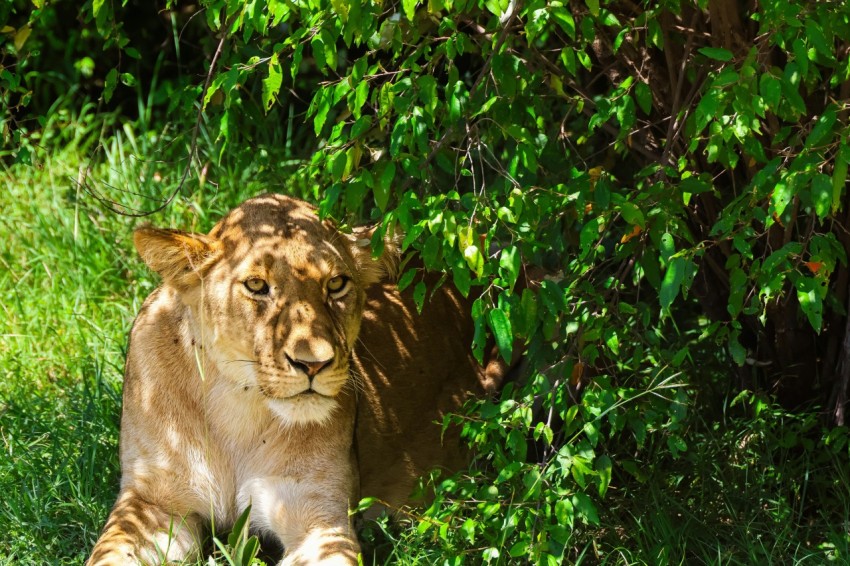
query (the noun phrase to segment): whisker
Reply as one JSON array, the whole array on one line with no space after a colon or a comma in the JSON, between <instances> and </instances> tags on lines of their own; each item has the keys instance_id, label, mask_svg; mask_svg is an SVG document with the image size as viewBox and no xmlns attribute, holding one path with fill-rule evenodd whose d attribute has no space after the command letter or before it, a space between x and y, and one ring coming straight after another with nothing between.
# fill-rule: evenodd
<instances>
[{"instance_id":1,"label":"whisker","mask_svg":"<svg viewBox=\"0 0 850 566\"><path fill-rule=\"evenodd\" d=\"M378 366L382 369L386 369L385 367L379 360L368 348L359 335L356 340L356 341L365 351L374 362Z\"/></svg>"},{"instance_id":2,"label":"whisker","mask_svg":"<svg viewBox=\"0 0 850 566\"><path fill-rule=\"evenodd\" d=\"M248 365L260 365L258 361L246 359L234 359L232 360L226 360L223 362L229 364L236 363L240 363Z\"/></svg>"},{"instance_id":3,"label":"whisker","mask_svg":"<svg viewBox=\"0 0 850 566\"><path fill-rule=\"evenodd\" d=\"M366 390L365 385L365 380L361 374L355 368L349 368L349 379L343 387L343 389L349 388L356 393L361 393L365 394Z\"/></svg>"},{"instance_id":4,"label":"whisker","mask_svg":"<svg viewBox=\"0 0 850 566\"><path fill-rule=\"evenodd\" d=\"M352 382L348 382L342 387L341 392L345 392L349 391L353 392L356 399L360 395L364 393L362 389L361 389L356 385Z\"/></svg>"}]
</instances>

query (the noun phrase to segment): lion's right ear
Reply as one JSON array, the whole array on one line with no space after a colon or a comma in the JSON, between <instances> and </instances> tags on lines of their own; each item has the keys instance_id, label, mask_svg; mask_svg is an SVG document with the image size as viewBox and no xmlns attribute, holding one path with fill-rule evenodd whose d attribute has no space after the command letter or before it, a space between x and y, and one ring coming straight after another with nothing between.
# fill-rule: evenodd
<instances>
[{"instance_id":1,"label":"lion's right ear","mask_svg":"<svg viewBox=\"0 0 850 566\"><path fill-rule=\"evenodd\" d=\"M142 226L134 231L134 244L138 252L148 267L160 274L164 281L183 287L191 286L200 281L206 271L219 256L221 251L221 245L219 241L204 235L165 229L160 229L149 226Z\"/></svg>"},{"instance_id":2,"label":"lion's right ear","mask_svg":"<svg viewBox=\"0 0 850 566\"><path fill-rule=\"evenodd\" d=\"M394 279L397 273L400 256L399 243L401 239L400 236L385 236L383 252L379 258L373 258L372 253L371 240L376 226L354 228L353 233L347 236L352 254L357 264L363 286L368 286L384 279Z\"/></svg>"}]
</instances>

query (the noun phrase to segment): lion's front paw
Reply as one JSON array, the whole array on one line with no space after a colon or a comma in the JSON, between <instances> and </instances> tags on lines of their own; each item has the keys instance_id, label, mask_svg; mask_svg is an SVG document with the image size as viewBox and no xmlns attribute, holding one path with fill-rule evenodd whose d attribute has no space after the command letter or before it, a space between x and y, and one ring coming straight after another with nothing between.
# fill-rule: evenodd
<instances>
[{"instance_id":1,"label":"lion's front paw","mask_svg":"<svg viewBox=\"0 0 850 566\"><path fill-rule=\"evenodd\" d=\"M358 563L359 545L349 532L338 529L328 529L309 533L297 546L287 550L286 554L280 566L311 566L315 565L328 566L356 566Z\"/></svg>"}]
</instances>

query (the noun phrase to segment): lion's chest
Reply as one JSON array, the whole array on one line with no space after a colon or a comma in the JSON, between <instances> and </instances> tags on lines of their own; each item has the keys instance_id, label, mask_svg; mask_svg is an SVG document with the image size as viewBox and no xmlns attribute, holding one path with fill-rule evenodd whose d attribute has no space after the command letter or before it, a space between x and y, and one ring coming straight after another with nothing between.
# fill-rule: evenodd
<instances>
[{"instance_id":1,"label":"lion's chest","mask_svg":"<svg viewBox=\"0 0 850 566\"><path fill-rule=\"evenodd\" d=\"M246 492L246 485L251 485L259 479L298 474L298 465L293 465L292 456L296 450L291 446L285 433L253 389L246 390L212 386L207 395L205 441L197 449L186 454L195 497L205 499L218 524L231 524L244 508L240 495Z\"/></svg>"}]
</instances>

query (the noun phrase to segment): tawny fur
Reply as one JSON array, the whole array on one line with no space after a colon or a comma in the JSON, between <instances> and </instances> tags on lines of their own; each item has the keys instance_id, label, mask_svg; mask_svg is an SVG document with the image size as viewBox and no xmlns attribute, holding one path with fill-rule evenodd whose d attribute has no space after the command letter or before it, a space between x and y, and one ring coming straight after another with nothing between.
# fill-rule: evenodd
<instances>
[{"instance_id":1,"label":"tawny fur","mask_svg":"<svg viewBox=\"0 0 850 566\"><path fill-rule=\"evenodd\" d=\"M356 564L359 549L347 512L360 496L375 496L395 506L406 503L417 476L437 465L456 469L466 458L457 441L441 444L440 427L432 423L449 411L456 411L467 395L493 389L501 378L503 367L491 375L475 364L469 352L471 326L457 292L443 286L432 298L419 319L409 297L401 296L393 284L377 284L398 262L391 241L381 259L372 258L366 231L345 236L318 218L314 209L301 201L275 194L253 198L230 213L207 236L143 227L135 235L136 246L145 262L163 277L163 285L147 299L133 326L126 368L120 444L122 475L119 497L87 564L91 565L155 564L195 557L209 524L224 532L250 503L252 528L276 536L286 549L282 564ZM329 293L327 281L341 275L348 279L344 292ZM253 294L245 285L250 278L268 283L268 294Z\"/></svg>"}]
</instances>

